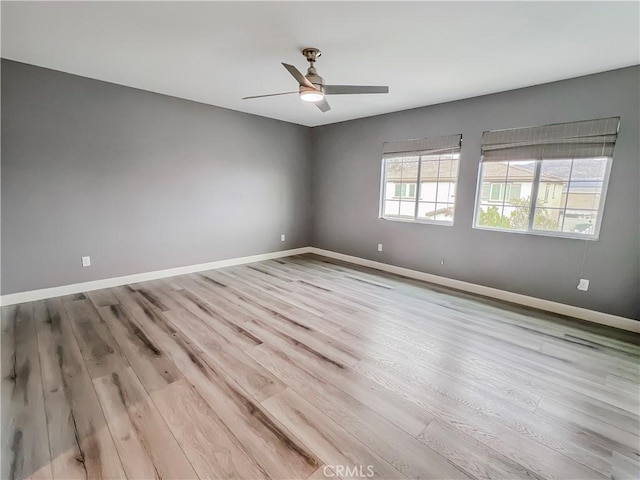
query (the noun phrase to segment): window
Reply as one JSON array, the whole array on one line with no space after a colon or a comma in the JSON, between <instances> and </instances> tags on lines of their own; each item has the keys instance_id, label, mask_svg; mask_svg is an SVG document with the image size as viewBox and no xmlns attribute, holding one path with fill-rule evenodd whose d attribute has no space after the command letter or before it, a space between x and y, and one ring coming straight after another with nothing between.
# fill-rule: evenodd
<instances>
[{"instance_id":1,"label":"window","mask_svg":"<svg viewBox=\"0 0 640 480\"><path fill-rule=\"evenodd\" d=\"M456 188L460 155L461 134L431 139L412 140L397 142L388 142L384 144L380 209L380 217L386 219L430 223L453 224Z\"/></svg>"},{"instance_id":2,"label":"window","mask_svg":"<svg viewBox=\"0 0 640 480\"><path fill-rule=\"evenodd\" d=\"M566 237L594 239L598 238L608 180L619 123L618 117L539 127L485 132L482 141L482 158L479 179L479 193L476 203L474 226L480 228Z\"/></svg>"}]
</instances>

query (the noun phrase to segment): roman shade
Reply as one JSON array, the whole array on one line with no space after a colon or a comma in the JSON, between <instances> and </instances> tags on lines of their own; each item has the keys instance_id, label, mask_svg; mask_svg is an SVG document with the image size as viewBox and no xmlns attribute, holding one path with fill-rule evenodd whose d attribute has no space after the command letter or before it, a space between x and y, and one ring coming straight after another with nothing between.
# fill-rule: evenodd
<instances>
[{"instance_id":1,"label":"roman shade","mask_svg":"<svg viewBox=\"0 0 640 480\"><path fill-rule=\"evenodd\" d=\"M446 153L460 148L462 135L459 134L447 136L410 140L391 142L385 142L383 146L383 158L390 158L402 156L435 154Z\"/></svg>"},{"instance_id":2,"label":"roman shade","mask_svg":"<svg viewBox=\"0 0 640 480\"><path fill-rule=\"evenodd\" d=\"M568 159L604 157L612 157L620 121L619 117L607 118L534 127L489 131L484 132L482 138L482 162L490 162L517 160Z\"/></svg>"}]
</instances>

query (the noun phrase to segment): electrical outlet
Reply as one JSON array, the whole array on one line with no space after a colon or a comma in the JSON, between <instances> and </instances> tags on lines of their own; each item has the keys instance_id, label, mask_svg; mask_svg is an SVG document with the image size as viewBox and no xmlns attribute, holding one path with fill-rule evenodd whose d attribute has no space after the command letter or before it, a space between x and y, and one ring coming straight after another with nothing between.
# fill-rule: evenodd
<instances>
[{"instance_id":1,"label":"electrical outlet","mask_svg":"<svg viewBox=\"0 0 640 480\"><path fill-rule=\"evenodd\" d=\"M585 279L580 279L578 285L577 284L577 289L583 291L588 291L589 285L589 280Z\"/></svg>"},{"instance_id":2,"label":"electrical outlet","mask_svg":"<svg viewBox=\"0 0 640 480\"><path fill-rule=\"evenodd\" d=\"M383 244L379 243L377 247L378 252L382 252L383 250Z\"/></svg>"},{"instance_id":3,"label":"electrical outlet","mask_svg":"<svg viewBox=\"0 0 640 480\"><path fill-rule=\"evenodd\" d=\"M87 267L91 266L91 261L90 256L83 256L82 258L81 256L82 265L83 267Z\"/></svg>"},{"instance_id":4,"label":"electrical outlet","mask_svg":"<svg viewBox=\"0 0 640 480\"><path fill-rule=\"evenodd\" d=\"M281 234L280 238L282 243L283 242L284 242L286 238L285 234Z\"/></svg>"},{"instance_id":5,"label":"electrical outlet","mask_svg":"<svg viewBox=\"0 0 640 480\"><path fill-rule=\"evenodd\" d=\"M444 259L441 259L440 262L441 265L444 265Z\"/></svg>"}]
</instances>

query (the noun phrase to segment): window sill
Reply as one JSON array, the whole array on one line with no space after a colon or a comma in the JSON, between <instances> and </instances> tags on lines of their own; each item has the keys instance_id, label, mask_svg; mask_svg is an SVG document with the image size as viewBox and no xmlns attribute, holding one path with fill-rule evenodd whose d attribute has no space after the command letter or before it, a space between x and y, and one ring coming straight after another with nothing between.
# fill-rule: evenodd
<instances>
[{"instance_id":1,"label":"window sill","mask_svg":"<svg viewBox=\"0 0 640 480\"><path fill-rule=\"evenodd\" d=\"M503 233L511 233L529 235L548 237L565 238L580 240L597 241L599 238L599 234L588 235L566 232L562 232L532 231L515 230L494 228L478 226L474 225L473 228L479 230Z\"/></svg>"},{"instance_id":2,"label":"window sill","mask_svg":"<svg viewBox=\"0 0 640 480\"><path fill-rule=\"evenodd\" d=\"M394 222L414 224L441 225L439 226L453 226L454 222L430 220L412 219L403 219L401 218L387 217L382 216L378 219Z\"/></svg>"}]
</instances>

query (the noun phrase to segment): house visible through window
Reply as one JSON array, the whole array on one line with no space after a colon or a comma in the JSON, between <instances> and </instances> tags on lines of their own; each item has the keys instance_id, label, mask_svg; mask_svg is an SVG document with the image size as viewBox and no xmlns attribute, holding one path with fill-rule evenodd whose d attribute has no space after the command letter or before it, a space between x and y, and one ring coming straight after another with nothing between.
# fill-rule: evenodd
<instances>
[{"instance_id":1,"label":"house visible through window","mask_svg":"<svg viewBox=\"0 0 640 480\"><path fill-rule=\"evenodd\" d=\"M384 147L380 212L380 218L431 223L452 224L454 216L455 194L460 156L461 135L387 143Z\"/></svg>"},{"instance_id":2,"label":"house visible through window","mask_svg":"<svg viewBox=\"0 0 640 480\"><path fill-rule=\"evenodd\" d=\"M416 183L407 184L409 183L394 183L394 198L398 199L405 198L414 198L416 190Z\"/></svg>"},{"instance_id":3,"label":"house visible through window","mask_svg":"<svg viewBox=\"0 0 640 480\"><path fill-rule=\"evenodd\" d=\"M558 236L594 239L598 237L608 179L620 118L606 119L530 128L487 132L483 136L479 196L476 203L475 227Z\"/></svg>"}]
</instances>

